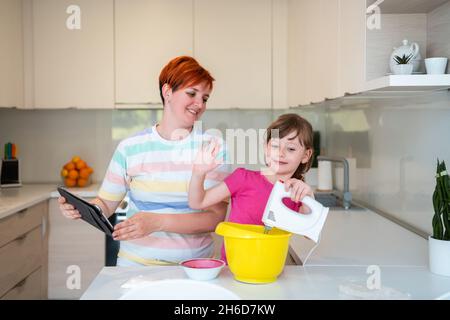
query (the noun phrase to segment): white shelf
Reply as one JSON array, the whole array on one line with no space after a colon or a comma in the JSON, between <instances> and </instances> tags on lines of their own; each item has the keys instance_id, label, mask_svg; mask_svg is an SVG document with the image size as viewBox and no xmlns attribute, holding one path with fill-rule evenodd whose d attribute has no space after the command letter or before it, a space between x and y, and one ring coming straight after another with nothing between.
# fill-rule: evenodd
<instances>
[{"instance_id":1,"label":"white shelf","mask_svg":"<svg viewBox=\"0 0 450 320\"><path fill-rule=\"evenodd\" d=\"M397 0L393 1L384 1L380 3L379 8L383 14L413 14L428 13L433 10L442 5L449 0ZM367 7L375 3L378 0L367 0Z\"/></svg>"},{"instance_id":2,"label":"white shelf","mask_svg":"<svg viewBox=\"0 0 450 320\"><path fill-rule=\"evenodd\" d=\"M372 80L366 82L364 91L389 92L424 92L442 90L450 88L450 74L434 75L422 74L424 75L390 75Z\"/></svg>"}]
</instances>

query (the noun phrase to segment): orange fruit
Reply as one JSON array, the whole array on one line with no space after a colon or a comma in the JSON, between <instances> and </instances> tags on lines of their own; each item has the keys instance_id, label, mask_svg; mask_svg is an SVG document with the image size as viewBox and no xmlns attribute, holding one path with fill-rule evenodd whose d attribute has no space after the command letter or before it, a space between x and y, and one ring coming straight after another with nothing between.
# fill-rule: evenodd
<instances>
[{"instance_id":1,"label":"orange fruit","mask_svg":"<svg viewBox=\"0 0 450 320\"><path fill-rule=\"evenodd\" d=\"M70 170L68 173L68 177L71 179L77 179L79 175L78 171L76 170Z\"/></svg>"},{"instance_id":2,"label":"orange fruit","mask_svg":"<svg viewBox=\"0 0 450 320\"><path fill-rule=\"evenodd\" d=\"M82 168L79 173L79 177L85 179L86 179L90 176L90 172L88 168Z\"/></svg>"},{"instance_id":3,"label":"orange fruit","mask_svg":"<svg viewBox=\"0 0 450 320\"><path fill-rule=\"evenodd\" d=\"M78 160L80 161L77 161L75 165L76 167L76 169L80 170L86 167L86 163L82 160Z\"/></svg>"},{"instance_id":4,"label":"orange fruit","mask_svg":"<svg viewBox=\"0 0 450 320\"><path fill-rule=\"evenodd\" d=\"M76 163L80 160L82 159L78 156L74 156L72 159L72 162L75 163Z\"/></svg>"},{"instance_id":5,"label":"orange fruit","mask_svg":"<svg viewBox=\"0 0 450 320\"><path fill-rule=\"evenodd\" d=\"M67 187L72 187L76 186L76 182L77 184L76 180L68 178L64 179L64 182Z\"/></svg>"},{"instance_id":6,"label":"orange fruit","mask_svg":"<svg viewBox=\"0 0 450 320\"><path fill-rule=\"evenodd\" d=\"M61 174L62 177L66 177L68 174L68 170L66 169L62 169Z\"/></svg>"},{"instance_id":7,"label":"orange fruit","mask_svg":"<svg viewBox=\"0 0 450 320\"><path fill-rule=\"evenodd\" d=\"M88 181L87 179L80 178L79 180L78 178L77 185L80 187L85 187L87 185Z\"/></svg>"},{"instance_id":8,"label":"orange fruit","mask_svg":"<svg viewBox=\"0 0 450 320\"><path fill-rule=\"evenodd\" d=\"M89 174L92 174L94 170L90 167L89 166L85 167L89 170Z\"/></svg>"},{"instance_id":9,"label":"orange fruit","mask_svg":"<svg viewBox=\"0 0 450 320\"><path fill-rule=\"evenodd\" d=\"M75 169L75 164L72 162L68 162L70 163L65 164L64 169L67 169L69 171Z\"/></svg>"}]
</instances>

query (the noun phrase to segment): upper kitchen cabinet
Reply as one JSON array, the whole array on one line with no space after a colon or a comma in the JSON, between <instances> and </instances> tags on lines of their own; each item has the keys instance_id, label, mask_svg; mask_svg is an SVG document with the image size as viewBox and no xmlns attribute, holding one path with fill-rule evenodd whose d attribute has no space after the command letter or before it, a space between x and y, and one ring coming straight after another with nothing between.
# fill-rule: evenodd
<instances>
[{"instance_id":1,"label":"upper kitchen cabinet","mask_svg":"<svg viewBox=\"0 0 450 320\"><path fill-rule=\"evenodd\" d=\"M339 0L290 0L288 6L288 106L302 105L322 101L326 98L333 98L339 96Z\"/></svg>"},{"instance_id":2,"label":"upper kitchen cabinet","mask_svg":"<svg viewBox=\"0 0 450 320\"><path fill-rule=\"evenodd\" d=\"M70 107L83 108L114 108L114 19L113 0L34 0L32 27L33 38L34 104L36 108L66 108Z\"/></svg>"},{"instance_id":3,"label":"upper kitchen cabinet","mask_svg":"<svg viewBox=\"0 0 450 320\"><path fill-rule=\"evenodd\" d=\"M289 0L288 7L288 102L289 107L320 102L326 99L331 99L343 96L347 92L358 92L364 82L365 24L365 1L356 0Z\"/></svg>"},{"instance_id":4,"label":"upper kitchen cabinet","mask_svg":"<svg viewBox=\"0 0 450 320\"><path fill-rule=\"evenodd\" d=\"M115 53L116 71L115 82L116 94L115 99L117 108L149 107L158 108L162 106L159 91L159 75L162 69L172 58L182 55L193 55L193 0L115 0Z\"/></svg>"},{"instance_id":5,"label":"upper kitchen cabinet","mask_svg":"<svg viewBox=\"0 0 450 320\"><path fill-rule=\"evenodd\" d=\"M339 58L338 62L339 66L339 80L338 84L341 95L349 93L356 93L361 92L364 88L366 73L365 57L366 47L366 5L364 0L339 0Z\"/></svg>"},{"instance_id":6,"label":"upper kitchen cabinet","mask_svg":"<svg viewBox=\"0 0 450 320\"><path fill-rule=\"evenodd\" d=\"M0 107L21 107L23 104L23 47L22 24L22 6L21 1L15 0L0 0L0 89Z\"/></svg>"},{"instance_id":7,"label":"upper kitchen cabinet","mask_svg":"<svg viewBox=\"0 0 450 320\"><path fill-rule=\"evenodd\" d=\"M220 109L239 108L270 109L272 105L272 42L271 38L272 22L272 0L230 0L226 1L220 0L194 0L194 55L199 62L209 70L215 79L213 93L208 101L208 108Z\"/></svg>"}]
</instances>

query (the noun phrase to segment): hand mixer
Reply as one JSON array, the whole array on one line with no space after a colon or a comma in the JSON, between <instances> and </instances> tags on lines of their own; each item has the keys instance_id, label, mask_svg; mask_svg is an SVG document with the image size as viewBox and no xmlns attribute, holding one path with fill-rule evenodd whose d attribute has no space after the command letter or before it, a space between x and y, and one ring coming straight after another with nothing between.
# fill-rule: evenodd
<instances>
[{"instance_id":1,"label":"hand mixer","mask_svg":"<svg viewBox=\"0 0 450 320\"><path fill-rule=\"evenodd\" d=\"M282 201L283 198L290 197L290 191L286 191L284 183L278 180L274 185L268 200L263 216L262 221L265 226L265 233L273 227L275 227L289 232L305 236L317 243L318 243L320 235L322 229L328 214L329 208L325 207L314 199L308 196L304 197L301 202L310 208L311 212L305 214L294 211L285 206Z\"/></svg>"}]
</instances>

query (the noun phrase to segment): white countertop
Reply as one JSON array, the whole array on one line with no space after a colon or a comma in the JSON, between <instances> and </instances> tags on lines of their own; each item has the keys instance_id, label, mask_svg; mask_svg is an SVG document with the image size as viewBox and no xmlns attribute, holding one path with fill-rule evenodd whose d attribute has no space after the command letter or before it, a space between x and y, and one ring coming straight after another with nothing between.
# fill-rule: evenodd
<instances>
[{"instance_id":1,"label":"white countertop","mask_svg":"<svg viewBox=\"0 0 450 320\"><path fill-rule=\"evenodd\" d=\"M60 195L56 190L58 184L25 184L20 187L8 188L0 188L0 219L6 218L6 217L19 211L51 198L56 198ZM100 184L93 184L84 188L69 188L70 191L82 197L96 197Z\"/></svg>"},{"instance_id":2,"label":"white countertop","mask_svg":"<svg viewBox=\"0 0 450 320\"><path fill-rule=\"evenodd\" d=\"M364 209L362 210L330 210L327 220L322 231L322 236L319 246L315 249L306 263L307 266L334 265L360 265L423 266L428 266L428 240L381 216L372 211ZM297 235L293 235L290 241L290 246L298 257L303 261L309 249L313 247L313 242Z\"/></svg>"},{"instance_id":3,"label":"white countertop","mask_svg":"<svg viewBox=\"0 0 450 320\"><path fill-rule=\"evenodd\" d=\"M349 284L355 283L367 289L367 280L371 275L367 273L367 266L287 266L276 282L269 284L261 284L257 285L242 283L235 280L228 268L224 268L218 278L207 282L218 285L231 291L243 299L265 300L312 299L353 299L357 297L343 293L342 289L347 288ZM430 273L426 267L398 267L391 266L380 268L381 291L370 290L369 295L382 294L386 288L394 289L399 299L405 298L412 299L435 299L442 296L450 291L450 277L444 277ZM188 279L181 267L175 266L156 266L152 267L104 267L81 298L85 300L106 299L117 299L133 288L122 288L121 286L131 279L141 276L147 281L170 279Z\"/></svg>"}]
</instances>

